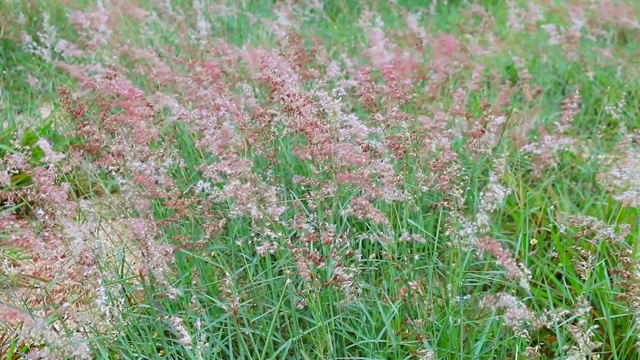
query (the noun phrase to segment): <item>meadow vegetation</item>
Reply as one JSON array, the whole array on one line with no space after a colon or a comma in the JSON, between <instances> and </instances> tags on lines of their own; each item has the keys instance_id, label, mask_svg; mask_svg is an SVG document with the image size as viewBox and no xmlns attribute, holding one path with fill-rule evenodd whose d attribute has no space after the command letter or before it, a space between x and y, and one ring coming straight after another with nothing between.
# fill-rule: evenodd
<instances>
[{"instance_id":1,"label":"meadow vegetation","mask_svg":"<svg viewBox=\"0 0 640 360\"><path fill-rule=\"evenodd\" d=\"M640 5L630 0L389 1L143 0L5 0L0 3L0 350L1 359L614 359L640 359L640 271L638 259L638 208L640 204L640 21Z\"/></svg>"}]
</instances>

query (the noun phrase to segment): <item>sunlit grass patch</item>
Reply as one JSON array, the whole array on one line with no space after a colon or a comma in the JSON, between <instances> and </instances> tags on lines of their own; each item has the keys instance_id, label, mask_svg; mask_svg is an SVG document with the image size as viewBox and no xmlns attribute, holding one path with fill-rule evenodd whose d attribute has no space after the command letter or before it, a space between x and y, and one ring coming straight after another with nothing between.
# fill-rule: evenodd
<instances>
[{"instance_id":1,"label":"sunlit grass patch","mask_svg":"<svg viewBox=\"0 0 640 360\"><path fill-rule=\"evenodd\" d=\"M0 24L9 36L2 44L2 128L0 132L0 262L0 285L5 286L1 301L36 317L11 326L0 340L3 351L53 358L298 358L487 359L491 358L624 359L636 357L638 296L637 261L637 70L633 67L636 7L618 3L479 2L427 5L411 2L357 4L345 1L306 2L111 1L58 4L42 1L8 5L23 16Z\"/></svg>"}]
</instances>

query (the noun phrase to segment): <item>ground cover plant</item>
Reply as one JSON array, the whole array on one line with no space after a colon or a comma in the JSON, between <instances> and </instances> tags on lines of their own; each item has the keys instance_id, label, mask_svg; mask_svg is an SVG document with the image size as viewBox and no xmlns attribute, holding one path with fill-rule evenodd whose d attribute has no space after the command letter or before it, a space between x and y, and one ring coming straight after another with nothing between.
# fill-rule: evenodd
<instances>
[{"instance_id":1,"label":"ground cover plant","mask_svg":"<svg viewBox=\"0 0 640 360\"><path fill-rule=\"evenodd\" d=\"M638 267L638 207L640 203L639 100L640 4L620 0L524 1L357 1L6 0L0 4L0 355L9 359L640 359L640 273Z\"/></svg>"}]
</instances>

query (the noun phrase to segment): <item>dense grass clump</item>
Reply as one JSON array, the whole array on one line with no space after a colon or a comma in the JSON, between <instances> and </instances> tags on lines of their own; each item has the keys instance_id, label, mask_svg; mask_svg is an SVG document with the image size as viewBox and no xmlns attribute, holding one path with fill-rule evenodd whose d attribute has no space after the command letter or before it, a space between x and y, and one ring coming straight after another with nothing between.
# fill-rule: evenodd
<instances>
[{"instance_id":1,"label":"dense grass clump","mask_svg":"<svg viewBox=\"0 0 640 360\"><path fill-rule=\"evenodd\" d=\"M3 358L93 359L638 359L640 284L637 252L640 163L639 140L638 5L621 1L541 1L424 2L135 0L66 1L31 0L0 3L0 26L0 352Z\"/></svg>"}]
</instances>

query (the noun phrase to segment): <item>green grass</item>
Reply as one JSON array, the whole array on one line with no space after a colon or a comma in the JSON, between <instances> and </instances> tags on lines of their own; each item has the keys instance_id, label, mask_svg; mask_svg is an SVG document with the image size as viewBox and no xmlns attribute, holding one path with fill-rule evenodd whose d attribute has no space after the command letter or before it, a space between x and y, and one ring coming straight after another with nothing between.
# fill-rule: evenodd
<instances>
[{"instance_id":1,"label":"green grass","mask_svg":"<svg viewBox=\"0 0 640 360\"><path fill-rule=\"evenodd\" d=\"M377 203L389 220L389 227L340 215L351 199L358 196L358 186L342 186L335 196L325 198L313 207L309 200L313 194L293 181L294 176L312 175L310 161L301 161L293 152L304 140L285 135L264 147L274 151L276 161L260 154L245 154L262 181L279 186L279 201L287 206L281 222L266 224L247 218L228 217L223 228L208 234L207 227L217 220L212 214L227 215L233 204L220 203L205 211L192 205L189 216L173 221L176 212L160 200L153 201L153 217L165 221L160 241L170 242L183 236L188 244L201 241L203 246L187 246L176 251L168 281L180 294L169 298L165 287L134 272L119 253L99 269L109 276L107 301L120 309L116 335L97 334L89 342L96 359L416 359L421 350L433 350L439 359L523 359L527 346L541 345L543 358L567 358L566 346L576 346L570 326L587 328L598 324L592 339L604 344L596 350L606 359L630 359L638 357L636 311L617 295L630 291L613 272L621 268L626 250L631 250L635 260L638 234L637 209L616 203L599 184L596 176L603 171L598 155L615 153L622 124L631 131L638 129L638 77L631 69L636 43L613 39L582 40L579 52L586 64L594 64L601 58L592 48L612 46L625 64L621 77L615 63L592 67L593 77L585 75L584 64L570 62L558 48L539 44L544 35L509 31L506 27L506 6L496 1L482 3L497 20L495 33L510 45L502 52L472 60L506 80L520 81L511 56L522 57L531 75L530 86L542 88L541 96L528 103L519 93L511 99L513 122L539 117L545 125L558 119L563 100L579 87L583 106L573 122L572 137L589 143L586 151L560 154L557 166L537 178L531 176L532 160L519 152L511 139L503 138L493 155L480 159L460 157L464 172L459 183L465 195L464 214L474 217L495 156L504 155L507 169L501 183L513 192L491 218L490 235L502 243L531 271L531 292L523 291L490 256L476 257L466 249L451 246L446 211L437 206L443 194L419 191L418 160L410 159L395 170L404 175L403 188L417 196L410 202ZM43 155L35 144L40 137L51 140L58 151L70 152L78 138L71 140L63 133L72 121L60 108L57 87L75 84L64 72L22 49L16 23L1 24L3 32L12 36L0 40L0 157L17 150L11 138L20 133L22 145L33 148L35 166ZM356 57L367 36L355 26L361 8L348 2L326 1L321 15L312 14L299 31L304 35L321 37L329 55L352 54ZM592 311L553 320L550 327L528 333L529 340L516 335L505 325L500 313L477 306L481 296L499 292L514 295L538 315L548 310L577 310L579 300L590 304ZM198 136L179 126L164 126L158 145L179 153L186 166L171 168L176 190L185 195L203 176L198 166L212 162L216 157L196 147ZM261 25L251 25L247 15L212 17L212 37L222 37L236 45L276 47L276 41ZM119 192L114 176L87 168L66 173L59 181L69 183L76 197L108 199ZM185 49L179 27L155 20L149 25L154 35L145 35L134 21L118 29L134 46ZM563 214L593 216L609 226L630 225L630 234L623 243L607 242L564 225ZM438 7L438 16L424 20L426 30L459 33L464 5L453 2ZM312 243L307 249L299 244L302 232L290 226L299 215L308 220L315 234L336 233L335 245ZM296 253L288 247L295 248L303 259L317 253L324 263L311 281L298 277ZM470 96L467 109L475 118L482 114L481 103L495 100L500 90L487 81L482 92ZM74 34L56 2L32 1L38 9L53 12L52 22L64 34ZM405 21L398 9L381 2L375 8L390 29L403 28ZM336 270L358 272L352 294L330 282ZM274 18L266 1L246 1L241 9L259 18ZM0 261L20 261L20 253L0 230ZM6 359L19 359L18 342L3 338L0 329L0 351ZM575 264L581 250L591 253L592 271L582 279ZM466 69L454 75L441 94L448 94L466 82L471 71ZM171 317L178 317L192 336L192 347L182 345ZM618 102L625 93L626 106L619 120L608 115L604 108ZM273 240L281 248L266 256L256 256L256 244ZM132 75L135 85L152 93L159 88L153 79ZM0 288L20 286L15 277L0 272ZM325 184L336 180L328 165L314 179ZM426 243L398 241L403 231L422 236ZM412 116L423 115L424 104L414 103L402 109ZM398 1L410 11L425 10L420 1ZM107 60L126 67L135 66L135 60L124 57ZM206 55L184 51L175 58L193 60ZM54 103L53 116L42 120L41 108ZM175 6L190 14L190 1L172 1ZM447 108L453 99L440 97L436 101ZM21 8L16 2L0 6L0 10ZM37 32L37 23L29 20L26 31ZM17 178L5 192L24 185ZM40 80L37 88L29 84L29 77ZM31 123L23 135L17 130Z\"/></svg>"}]
</instances>

